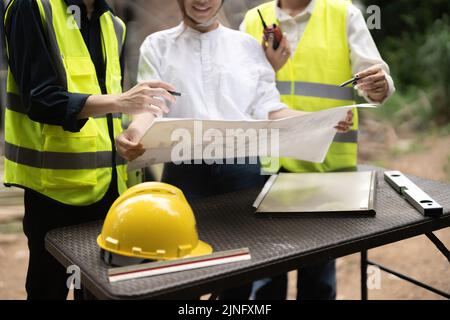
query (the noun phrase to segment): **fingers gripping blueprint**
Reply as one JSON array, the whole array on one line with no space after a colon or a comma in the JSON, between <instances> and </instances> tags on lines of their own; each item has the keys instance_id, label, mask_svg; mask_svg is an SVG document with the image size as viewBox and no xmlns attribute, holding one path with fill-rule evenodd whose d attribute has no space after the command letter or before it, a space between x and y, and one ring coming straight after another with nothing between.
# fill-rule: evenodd
<instances>
[{"instance_id":1,"label":"fingers gripping blueprint","mask_svg":"<svg viewBox=\"0 0 450 320\"><path fill-rule=\"evenodd\" d=\"M373 104L358 105L339 107L311 113L303 116L299 116L278 120L262 120L232 121L162 118L156 119L141 140L146 152L140 157L129 163L128 169L132 170L159 163L172 162L196 163L206 159L223 159L262 156L283 157L289 157L301 160L319 163L323 162L337 131L334 127L346 118L348 111L354 108L375 108Z\"/></svg>"}]
</instances>

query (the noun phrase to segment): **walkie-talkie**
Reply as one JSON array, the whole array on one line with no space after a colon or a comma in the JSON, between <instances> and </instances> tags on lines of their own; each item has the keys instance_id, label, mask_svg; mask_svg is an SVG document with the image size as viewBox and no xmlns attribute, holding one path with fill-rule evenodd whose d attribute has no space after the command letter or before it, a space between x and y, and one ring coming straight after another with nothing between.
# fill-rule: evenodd
<instances>
[{"instance_id":1,"label":"walkie-talkie","mask_svg":"<svg viewBox=\"0 0 450 320\"><path fill-rule=\"evenodd\" d=\"M258 13L261 19L264 29L264 37L266 41L268 41L271 34L273 35L273 48L274 50L278 49L279 46L281 42L283 35L281 30L279 26L275 23L270 27L267 26L259 9L258 8Z\"/></svg>"}]
</instances>

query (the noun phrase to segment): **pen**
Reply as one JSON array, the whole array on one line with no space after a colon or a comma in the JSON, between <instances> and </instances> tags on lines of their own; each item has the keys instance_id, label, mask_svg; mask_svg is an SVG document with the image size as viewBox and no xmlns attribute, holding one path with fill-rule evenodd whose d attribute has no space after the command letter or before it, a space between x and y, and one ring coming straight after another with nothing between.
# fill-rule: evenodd
<instances>
[{"instance_id":1,"label":"pen","mask_svg":"<svg viewBox=\"0 0 450 320\"><path fill-rule=\"evenodd\" d=\"M181 93L174 91L172 91L168 90L169 93L174 96L181 96Z\"/></svg>"},{"instance_id":2,"label":"pen","mask_svg":"<svg viewBox=\"0 0 450 320\"><path fill-rule=\"evenodd\" d=\"M358 80L359 78L360 77L356 76L351 79L345 82L338 86L340 87L344 87Z\"/></svg>"}]
</instances>

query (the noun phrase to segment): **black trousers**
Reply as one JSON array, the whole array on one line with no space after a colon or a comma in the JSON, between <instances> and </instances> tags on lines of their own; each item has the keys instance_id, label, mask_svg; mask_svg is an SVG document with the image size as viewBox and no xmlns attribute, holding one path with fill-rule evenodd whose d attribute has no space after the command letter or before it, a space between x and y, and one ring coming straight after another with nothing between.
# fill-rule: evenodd
<instances>
[{"instance_id":1,"label":"black trousers","mask_svg":"<svg viewBox=\"0 0 450 320\"><path fill-rule=\"evenodd\" d=\"M67 298L68 291L67 280L69 275L61 264L46 251L44 242L45 236L50 230L57 228L85 223L97 220L104 219L111 205L118 196L116 179L113 174L112 184L103 199L92 205L80 207L66 205L44 196L32 190L25 190L24 201L25 199L25 215L23 221L23 226L24 232L28 239L29 257L29 262L26 283L27 298L30 300L38 299L43 300L62 300ZM74 296L79 296L80 292L76 292Z\"/></svg>"}]
</instances>

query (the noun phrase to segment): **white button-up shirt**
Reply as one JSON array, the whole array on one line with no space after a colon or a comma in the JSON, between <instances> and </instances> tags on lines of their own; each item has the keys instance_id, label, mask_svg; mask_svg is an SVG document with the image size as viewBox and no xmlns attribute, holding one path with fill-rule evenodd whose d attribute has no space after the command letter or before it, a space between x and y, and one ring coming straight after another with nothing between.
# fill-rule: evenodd
<instances>
[{"instance_id":1,"label":"white button-up shirt","mask_svg":"<svg viewBox=\"0 0 450 320\"><path fill-rule=\"evenodd\" d=\"M372 37L367 27L366 22L360 10L352 4L348 6L346 26L347 34L347 39L350 51L350 58L353 75L375 65L380 65L385 73L389 87L389 91L385 101L395 92L395 88L393 80L390 74L389 66L382 58ZM315 6L316 0L312 0L305 9L294 17L291 16L280 8L276 0L275 7L276 17L291 46L293 56L297 47L309 21L313 12ZM366 100L373 102L363 92L359 92ZM240 30L245 32L245 23L243 22L240 27Z\"/></svg>"},{"instance_id":2,"label":"white button-up shirt","mask_svg":"<svg viewBox=\"0 0 450 320\"><path fill-rule=\"evenodd\" d=\"M140 58L138 72L138 82L153 80L159 80L173 84L177 90L182 93L182 97L177 97L177 102L170 106L168 117L179 118L217 119L226 120L267 119L269 113L286 107L280 100L280 95L276 88L275 74L271 66L268 62L260 45L255 39L244 33L227 28L221 25L215 30L205 33L201 33L182 24L174 28L155 33L147 37L140 49Z\"/></svg>"}]
</instances>

